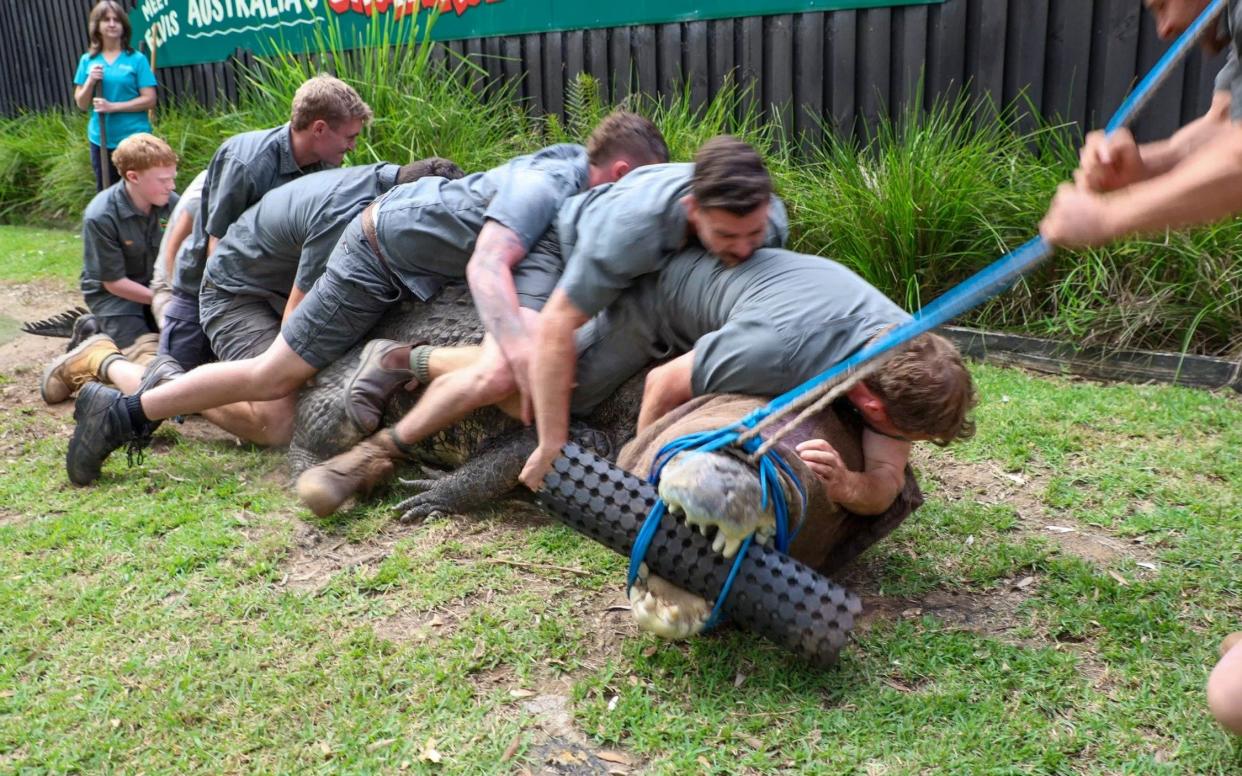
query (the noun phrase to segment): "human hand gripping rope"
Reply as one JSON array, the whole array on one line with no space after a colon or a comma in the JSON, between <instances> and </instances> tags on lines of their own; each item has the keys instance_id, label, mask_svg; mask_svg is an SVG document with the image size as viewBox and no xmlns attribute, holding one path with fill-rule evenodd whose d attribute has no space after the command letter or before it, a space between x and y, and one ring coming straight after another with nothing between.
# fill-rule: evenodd
<instances>
[{"instance_id":1,"label":"human hand gripping rope","mask_svg":"<svg viewBox=\"0 0 1242 776\"><path fill-rule=\"evenodd\" d=\"M1054 247L1038 235L922 308L912 319L829 370L778 397L736 423L716 431L687 435L665 445L656 457L648 481L655 486L667 461L684 452L712 452L736 444L759 469L763 509L771 502L776 522L775 549L787 554L800 525L791 533L788 528L788 507L779 479L787 476L801 495L803 515L806 509L806 491L793 470L774 447L793 428L824 409L863 378L875 372L905 344L1009 289L1015 282L1054 254ZM1226 0L1213 0L1191 26L1179 37L1119 107L1106 126L1107 134L1129 125L1208 28L1215 23L1226 6ZM634 584L666 510L663 499L658 499L646 518L632 547L626 588ZM714 603L706 628L714 626L721 616L722 608L754 535L746 538ZM776 429L765 442L760 433L775 425ZM796 411L798 415L778 425L778 421Z\"/></svg>"}]
</instances>

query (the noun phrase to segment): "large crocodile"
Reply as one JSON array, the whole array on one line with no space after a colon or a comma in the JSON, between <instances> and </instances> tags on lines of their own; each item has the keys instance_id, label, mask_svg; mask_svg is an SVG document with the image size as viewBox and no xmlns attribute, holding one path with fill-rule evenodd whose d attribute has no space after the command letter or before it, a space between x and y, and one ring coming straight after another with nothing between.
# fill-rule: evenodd
<instances>
[{"instance_id":1,"label":"large crocodile","mask_svg":"<svg viewBox=\"0 0 1242 776\"><path fill-rule=\"evenodd\" d=\"M420 491L399 505L406 521L437 513L460 513L515 490L523 463L536 444L533 432L491 407L420 444L420 463L451 471L439 477L402 481ZM852 469L861 468L861 428L846 416L829 409L782 441L781 449L810 492L806 513L793 516L804 524L791 553L810 566L831 574L892 530L923 500L909 469L903 493L888 512L878 517L860 517L844 512L826 499L812 474L792 452L792 447L806 438L828 438ZM642 390L642 376L636 376L574 431L575 441L607 458L618 461L623 468L645 475L659 446L680 434L721 427L746 415L761 400L734 396L700 397L662 419L632 440ZM661 494L677 510L717 534L722 549L753 528L766 528L755 470L729 454L687 457L668 466L662 479ZM337 363L322 371L300 397L290 456L295 472L346 449L364 438L343 413L343 384L362 352L359 346ZM448 345L474 344L481 340L482 328L470 296L462 285L449 285L427 304L407 303L394 310L373 331L371 336ZM393 422L417 400L418 392L399 392L386 411L385 424ZM786 482L787 501L800 507L797 492Z\"/></svg>"}]
</instances>

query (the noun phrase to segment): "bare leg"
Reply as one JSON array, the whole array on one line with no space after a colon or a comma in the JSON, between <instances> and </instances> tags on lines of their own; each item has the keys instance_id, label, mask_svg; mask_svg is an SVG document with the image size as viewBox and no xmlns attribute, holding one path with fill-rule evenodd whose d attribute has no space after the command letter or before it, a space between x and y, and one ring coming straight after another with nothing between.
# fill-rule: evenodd
<instances>
[{"instance_id":1,"label":"bare leg","mask_svg":"<svg viewBox=\"0 0 1242 776\"><path fill-rule=\"evenodd\" d=\"M237 402L226 406L202 411L202 417L227 432L258 445L272 447L287 445L291 441L296 411L296 392L284 398L259 402Z\"/></svg>"},{"instance_id":2,"label":"bare leg","mask_svg":"<svg viewBox=\"0 0 1242 776\"><path fill-rule=\"evenodd\" d=\"M447 373L435 379L428 385L419 401L393 428L401 444L413 444L457 422L476 409L496 403L515 392L516 385L508 364L498 346L490 337L485 337L479 357L468 366Z\"/></svg>"},{"instance_id":3,"label":"bare leg","mask_svg":"<svg viewBox=\"0 0 1242 776\"><path fill-rule=\"evenodd\" d=\"M135 362L121 359L115 359L108 366L104 378L126 394L132 394L137 390L146 367Z\"/></svg>"},{"instance_id":4,"label":"bare leg","mask_svg":"<svg viewBox=\"0 0 1242 776\"><path fill-rule=\"evenodd\" d=\"M219 362L199 367L172 381L143 394L141 400L143 413L152 420L196 413L241 401L265 402L288 397L318 371L290 349L282 337L278 337L264 354L255 358L231 362Z\"/></svg>"},{"instance_id":5,"label":"bare leg","mask_svg":"<svg viewBox=\"0 0 1242 776\"><path fill-rule=\"evenodd\" d=\"M202 417L218 427L243 439L262 446L280 446L288 444L292 436L296 402L292 395L284 398L266 402L240 402L202 411ZM137 391L146 367L131 361L116 359L108 366L106 379L124 393L131 394Z\"/></svg>"}]
</instances>

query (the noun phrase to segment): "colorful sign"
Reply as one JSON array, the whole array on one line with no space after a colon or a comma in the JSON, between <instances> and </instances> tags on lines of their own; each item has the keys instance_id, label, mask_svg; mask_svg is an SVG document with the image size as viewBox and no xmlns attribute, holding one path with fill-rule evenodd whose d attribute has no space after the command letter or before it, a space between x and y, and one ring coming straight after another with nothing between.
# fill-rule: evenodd
<instances>
[{"instance_id":1,"label":"colorful sign","mask_svg":"<svg viewBox=\"0 0 1242 776\"><path fill-rule=\"evenodd\" d=\"M753 16L859 8L938 3L944 0L626 0L622 2L570 0L141 0L130 14L136 40L143 39L147 53L158 48L157 65L161 67L221 61L243 48L259 54L276 50L298 53L316 48L317 33L324 34L330 19L338 25L345 45L365 39L366 29L376 15L397 20L420 15L420 28L438 6L440 12L430 37L439 40Z\"/></svg>"}]
</instances>

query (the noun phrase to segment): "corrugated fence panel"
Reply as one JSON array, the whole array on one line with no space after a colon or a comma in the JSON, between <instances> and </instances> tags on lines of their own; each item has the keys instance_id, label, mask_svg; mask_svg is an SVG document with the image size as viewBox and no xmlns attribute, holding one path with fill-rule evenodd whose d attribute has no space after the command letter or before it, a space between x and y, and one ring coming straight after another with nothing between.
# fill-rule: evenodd
<instances>
[{"instance_id":1,"label":"corrugated fence panel","mask_svg":"<svg viewBox=\"0 0 1242 776\"><path fill-rule=\"evenodd\" d=\"M813 144L824 128L867 135L882 118L900 118L910 105L925 108L960 92L999 103L1025 98L1045 117L1091 128L1102 124L1136 80L1166 50L1141 0L949 0L941 4L783 15L452 41L442 51L447 62L468 58L482 69L464 74L479 88L493 92L505 79L520 79L514 92L532 112L565 116L566 93L581 72L599 79L605 99L618 103L636 90L670 99L686 90L693 105L702 106L731 79L748 89L743 109L763 112ZM0 116L72 104L74 68L86 44L86 26L91 0L0 0ZM1213 79L1224 58L1205 60L1197 53L1176 73L1135 128L1140 138L1162 137L1202 113L1210 102ZM237 99L242 83L235 63L253 60L241 51L236 61L157 70L162 98L198 99L210 108Z\"/></svg>"}]
</instances>

